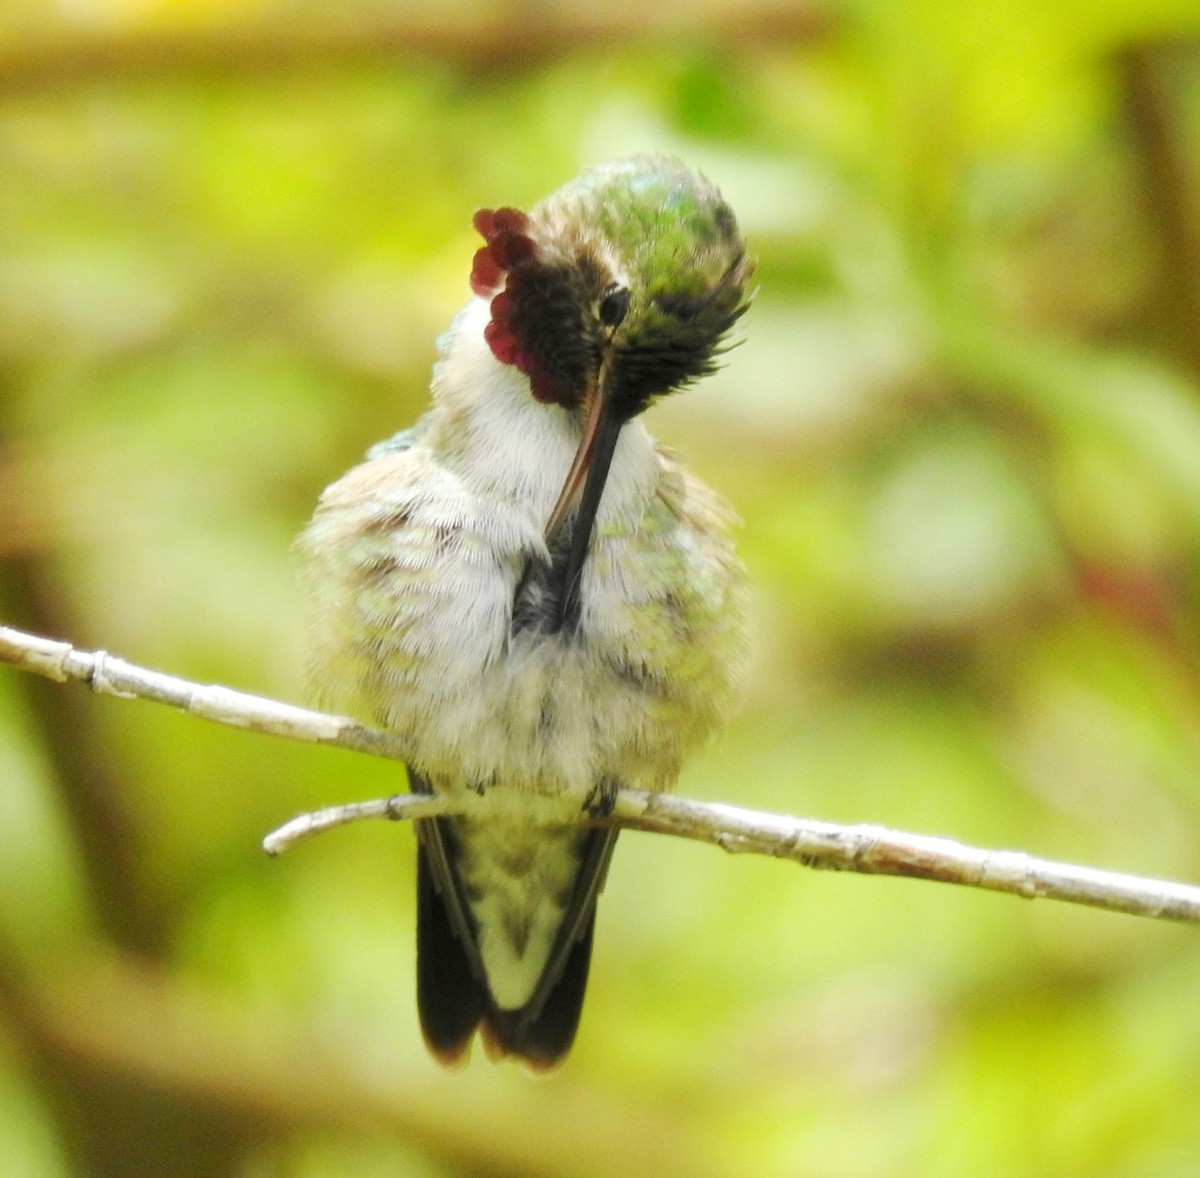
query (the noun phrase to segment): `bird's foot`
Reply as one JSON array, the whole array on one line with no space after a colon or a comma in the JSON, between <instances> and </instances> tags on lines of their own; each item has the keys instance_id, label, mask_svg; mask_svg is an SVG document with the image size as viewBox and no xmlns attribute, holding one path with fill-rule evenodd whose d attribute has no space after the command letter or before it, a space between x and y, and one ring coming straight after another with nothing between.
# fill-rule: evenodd
<instances>
[{"instance_id":1,"label":"bird's foot","mask_svg":"<svg viewBox=\"0 0 1200 1178\"><path fill-rule=\"evenodd\" d=\"M604 818L612 815L620 785L615 779L605 779L595 785L584 802L583 810L592 818Z\"/></svg>"}]
</instances>

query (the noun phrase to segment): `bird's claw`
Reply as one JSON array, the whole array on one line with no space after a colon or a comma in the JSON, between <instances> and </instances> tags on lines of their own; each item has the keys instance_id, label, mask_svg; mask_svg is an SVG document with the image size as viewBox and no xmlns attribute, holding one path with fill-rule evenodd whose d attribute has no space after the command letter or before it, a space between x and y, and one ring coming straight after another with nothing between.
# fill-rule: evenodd
<instances>
[{"instance_id":1,"label":"bird's claw","mask_svg":"<svg viewBox=\"0 0 1200 1178\"><path fill-rule=\"evenodd\" d=\"M614 809L619 789L619 783L612 779L605 779L594 786L584 802L583 810L592 819L605 818L611 815Z\"/></svg>"}]
</instances>

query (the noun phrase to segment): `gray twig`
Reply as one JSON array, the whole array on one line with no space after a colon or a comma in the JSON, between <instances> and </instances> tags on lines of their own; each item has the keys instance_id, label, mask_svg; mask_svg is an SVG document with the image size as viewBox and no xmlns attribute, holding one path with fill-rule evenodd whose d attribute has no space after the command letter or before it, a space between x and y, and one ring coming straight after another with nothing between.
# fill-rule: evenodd
<instances>
[{"instance_id":1,"label":"gray twig","mask_svg":"<svg viewBox=\"0 0 1200 1178\"><path fill-rule=\"evenodd\" d=\"M731 852L749 852L790 860L815 868L917 878L984 888L1029 898L1044 897L1135 915L1200 924L1200 887L1040 859L1023 852L978 849L949 839L896 831L870 824L844 825L761 812L658 793L621 788L610 816L581 820L711 842ZM402 761L404 753L389 733L354 721L218 686L201 685L134 665L101 651L83 652L68 644L0 626L0 660L58 681L79 680L101 693L165 703L210 720L270 734L350 749ZM389 798L337 806L299 815L267 836L263 847L273 856L322 831L364 819L421 819L452 812L446 800L437 797L398 795Z\"/></svg>"}]
</instances>

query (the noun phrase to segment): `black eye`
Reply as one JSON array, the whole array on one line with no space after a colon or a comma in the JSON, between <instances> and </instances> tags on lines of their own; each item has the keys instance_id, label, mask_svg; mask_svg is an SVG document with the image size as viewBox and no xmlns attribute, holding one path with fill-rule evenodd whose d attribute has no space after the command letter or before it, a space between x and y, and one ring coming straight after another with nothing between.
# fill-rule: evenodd
<instances>
[{"instance_id":1,"label":"black eye","mask_svg":"<svg viewBox=\"0 0 1200 1178\"><path fill-rule=\"evenodd\" d=\"M627 288L615 287L606 294L600 302L598 310L601 321L605 326L614 329L622 323L629 309L630 292Z\"/></svg>"}]
</instances>

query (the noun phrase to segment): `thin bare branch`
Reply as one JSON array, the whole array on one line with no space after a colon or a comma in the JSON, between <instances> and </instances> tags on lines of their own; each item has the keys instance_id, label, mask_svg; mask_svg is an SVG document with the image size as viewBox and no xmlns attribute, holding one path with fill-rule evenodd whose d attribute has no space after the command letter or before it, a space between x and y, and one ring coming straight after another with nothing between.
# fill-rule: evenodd
<instances>
[{"instance_id":1,"label":"thin bare branch","mask_svg":"<svg viewBox=\"0 0 1200 1178\"><path fill-rule=\"evenodd\" d=\"M591 821L713 843L729 851L755 853L791 860L813 868L925 879L1001 891L1026 898L1048 898L1142 916L1200 924L1200 887L1044 860L1022 852L978 849L949 839L895 831L874 825L843 825L766 813L639 790L621 789L611 815ZM162 702L211 720L265 733L341 747L398 760L404 757L390 734L353 721L217 686L204 686L142 668L102 652L83 652L68 644L0 626L0 660L58 681L80 680L102 693ZM367 818L398 820L451 812L445 800L402 796L351 804L300 815L268 836L263 845L273 855L322 831Z\"/></svg>"},{"instance_id":2,"label":"thin bare branch","mask_svg":"<svg viewBox=\"0 0 1200 1178\"><path fill-rule=\"evenodd\" d=\"M365 819L387 819L393 821L434 817L451 812L446 799L436 796L413 794L397 794L385 799L379 799L330 807L298 815L266 836L263 841L263 849L272 856L278 856L296 844L330 829Z\"/></svg>"},{"instance_id":3,"label":"thin bare branch","mask_svg":"<svg viewBox=\"0 0 1200 1178\"><path fill-rule=\"evenodd\" d=\"M1046 898L1155 918L1200 924L1200 887L1041 859L1020 851L980 849L947 838L895 831L875 824L844 825L753 811L723 804L700 802L670 795L621 790L611 820L614 825L712 842L731 852L749 852L792 860L812 868L922 879L983 888L1029 898Z\"/></svg>"},{"instance_id":4,"label":"thin bare branch","mask_svg":"<svg viewBox=\"0 0 1200 1178\"><path fill-rule=\"evenodd\" d=\"M0 660L59 682L73 680L85 683L95 692L127 699L139 698L162 703L215 722L296 740L320 743L403 761L403 753L388 733L359 724L351 718L324 713L215 685L201 685L133 664L100 650L91 652L80 650L67 643L0 626Z\"/></svg>"}]
</instances>

